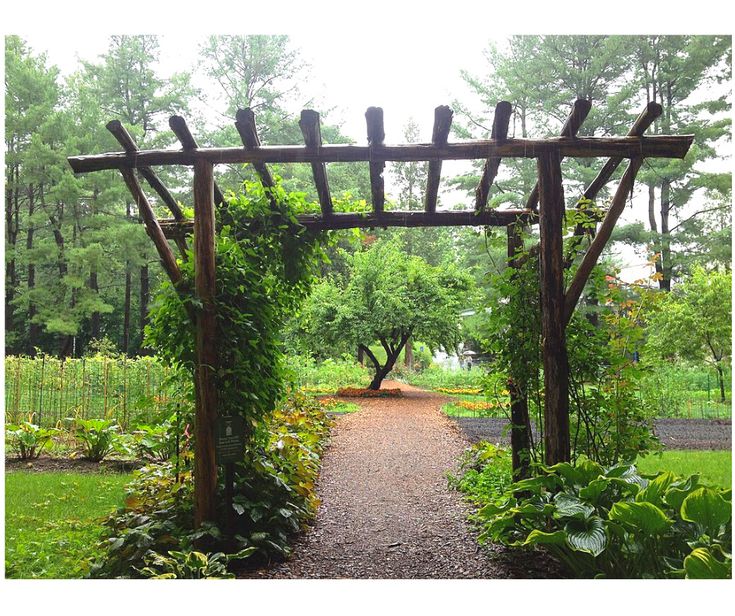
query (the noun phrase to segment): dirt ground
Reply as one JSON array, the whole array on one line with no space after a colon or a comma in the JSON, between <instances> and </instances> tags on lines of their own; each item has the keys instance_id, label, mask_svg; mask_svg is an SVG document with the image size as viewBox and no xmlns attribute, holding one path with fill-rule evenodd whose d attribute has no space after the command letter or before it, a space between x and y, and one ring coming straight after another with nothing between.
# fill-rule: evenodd
<instances>
[{"instance_id":1,"label":"dirt ground","mask_svg":"<svg viewBox=\"0 0 735 616\"><path fill-rule=\"evenodd\" d=\"M479 548L466 519L467 509L459 494L448 488L446 473L453 469L468 442L454 423L439 411L448 398L401 384L385 382L385 387L399 387L405 392L403 398L358 400L362 411L338 418L324 460L318 488L321 504L314 526L301 537L290 560L273 568L248 573L247 577L298 578L533 578L554 577L554 569L547 560L533 555L523 557L499 547Z\"/></svg>"}]
</instances>

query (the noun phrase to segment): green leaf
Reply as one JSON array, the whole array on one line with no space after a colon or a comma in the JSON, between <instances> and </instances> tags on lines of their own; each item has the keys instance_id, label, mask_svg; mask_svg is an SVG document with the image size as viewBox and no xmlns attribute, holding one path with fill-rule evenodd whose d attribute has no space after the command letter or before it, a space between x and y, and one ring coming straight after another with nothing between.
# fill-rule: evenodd
<instances>
[{"instance_id":1,"label":"green leaf","mask_svg":"<svg viewBox=\"0 0 735 616\"><path fill-rule=\"evenodd\" d=\"M663 497L668 489L675 480L673 473L667 471L657 475L653 480L649 481L648 485L636 495L636 501L641 502L645 501L660 506L663 500Z\"/></svg>"},{"instance_id":2,"label":"green leaf","mask_svg":"<svg viewBox=\"0 0 735 616\"><path fill-rule=\"evenodd\" d=\"M696 523L700 526L711 536L717 536L720 527L726 524L732 517L731 505L714 489L706 487L701 487L687 496L683 501L680 511L682 519Z\"/></svg>"},{"instance_id":3,"label":"green leaf","mask_svg":"<svg viewBox=\"0 0 735 616\"><path fill-rule=\"evenodd\" d=\"M594 513L594 507L584 502L577 497L567 493L563 492L556 495L553 502L556 506L556 510L554 514L554 518L570 518L585 519Z\"/></svg>"},{"instance_id":4,"label":"green leaf","mask_svg":"<svg viewBox=\"0 0 735 616\"><path fill-rule=\"evenodd\" d=\"M668 529L672 522L659 507L647 502L617 502L613 506L609 514L609 519L617 521L624 525L626 529L636 534L655 535L661 534Z\"/></svg>"},{"instance_id":5,"label":"green leaf","mask_svg":"<svg viewBox=\"0 0 735 616\"><path fill-rule=\"evenodd\" d=\"M732 572L731 560L729 563L724 563L716 559L712 553L706 548L701 547L693 550L684 560L684 567L687 579L727 579L731 578Z\"/></svg>"},{"instance_id":6,"label":"green leaf","mask_svg":"<svg viewBox=\"0 0 735 616\"><path fill-rule=\"evenodd\" d=\"M568 523L565 528L568 545L575 550L589 553L596 557L606 549L608 542L604 521L598 517L593 517L585 520L573 520Z\"/></svg>"},{"instance_id":7,"label":"green leaf","mask_svg":"<svg viewBox=\"0 0 735 616\"><path fill-rule=\"evenodd\" d=\"M679 511L684 500L687 496L697 488L699 476L695 474L690 476L684 480L678 481L672 484L664 496L663 501L675 510Z\"/></svg>"},{"instance_id":8,"label":"green leaf","mask_svg":"<svg viewBox=\"0 0 735 616\"><path fill-rule=\"evenodd\" d=\"M531 531L522 545L565 545L566 541L566 533L562 530L549 533L541 531L536 529L536 530Z\"/></svg>"}]
</instances>

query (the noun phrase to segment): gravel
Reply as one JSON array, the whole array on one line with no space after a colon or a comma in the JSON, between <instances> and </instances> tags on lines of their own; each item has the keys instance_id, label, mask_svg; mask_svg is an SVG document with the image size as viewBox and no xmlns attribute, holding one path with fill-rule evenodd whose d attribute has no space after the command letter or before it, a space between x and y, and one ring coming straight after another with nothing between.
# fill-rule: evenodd
<instances>
[{"instance_id":1,"label":"gravel","mask_svg":"<svg viewBox=\"0 0 735 616\"><path fill-rule=\"evenodd\" d=\"M271 568L249 573L247 577L293 578L491 578L554 577L556 569L541 554L511 554L501 546L479 547L466 519L468 510L459 493L448 489L446 472L454 469L462 452L469 443L453 422L439 411L447 398L400 384L406 396L397 399L360 400L361 411L337 419L323 463L318 488L321 504L314 526L298 539L292 559ZM399 385L386 382L386 388Z\"/></svg>"},{"instance_id":2,"label":"gravel","mask_svg":"<svg viewBox=\"0 0 735 616\"><path fill-rule=\"evenodd\" d=\"M673 419L660 419L655 421L654 429L665 448L672 449L728 450L732 448L732 429L731 420ZM469 441L473 443L482 440L510 444L510 433L504 430L508 423L506 419L490 418L451 418Z\"/></svg>"}]
</instances>

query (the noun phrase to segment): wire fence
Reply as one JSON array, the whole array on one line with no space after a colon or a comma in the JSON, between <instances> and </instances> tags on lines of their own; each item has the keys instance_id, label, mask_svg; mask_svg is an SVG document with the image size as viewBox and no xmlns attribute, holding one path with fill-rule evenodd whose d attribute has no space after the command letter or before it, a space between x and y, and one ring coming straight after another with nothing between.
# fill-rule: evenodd
<instances>
[{"instance_id":1,"label":"wire fence","mask_svg":"<svg viewBox=\"0 0 735 616\"><path fill-rule=\"evenodd\" d=\"M174 375L173 370L151 357L133 358L98 356L76 359L60 359L45 355L40 357L6 356L5 361L5 423L16 423L29 420L42 427L51 427L68 418L101 418L114 420L124 429L151 422L162 415L171 404L170 388L167 384Z\"/></svg>"}]
</instances>

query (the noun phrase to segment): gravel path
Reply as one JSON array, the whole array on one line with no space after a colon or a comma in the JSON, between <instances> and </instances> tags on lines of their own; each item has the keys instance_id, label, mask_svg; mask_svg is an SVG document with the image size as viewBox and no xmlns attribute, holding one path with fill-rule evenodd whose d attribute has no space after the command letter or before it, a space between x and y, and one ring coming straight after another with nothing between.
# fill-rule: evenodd
<instances>
[{"instance_id":1,"label":"gravel path","mask_svg":"<svg viewBox=\"0 0 735 616\"><path fill-rule=\"evenodd\" d=\"M732 448L732 429L731 420L673 419L660 419L655 421L655 432L666 449L698 449L702 450L711 449L728 450ZM502 433L508 422L504 419L490 418L451 418L469 441L474 442L485 440L492 442L510 443L510 432Z\"/></svg>"},{"instance_id":2,"label":"gravel path","mask_svg":"<svg viewBox=\"0 0 735 616\"><path fill-rule=\"evenodd\" d=\"M401 384L386 382L383 387L400 387L404 392L404 398L360 400L360 412L338 417L324 460L318 487L321 504L314 527L300 537L291 560L267 570L251 573L249 577L306 578L487 578L544 577L555 574L540 556L510 555L501 547L479 548L466 521L467 510L459 494L448 489L446 472L455 468L457 460L468 443L454 423L439 411L448 398Z\"/></svg>"}]
</instances>

